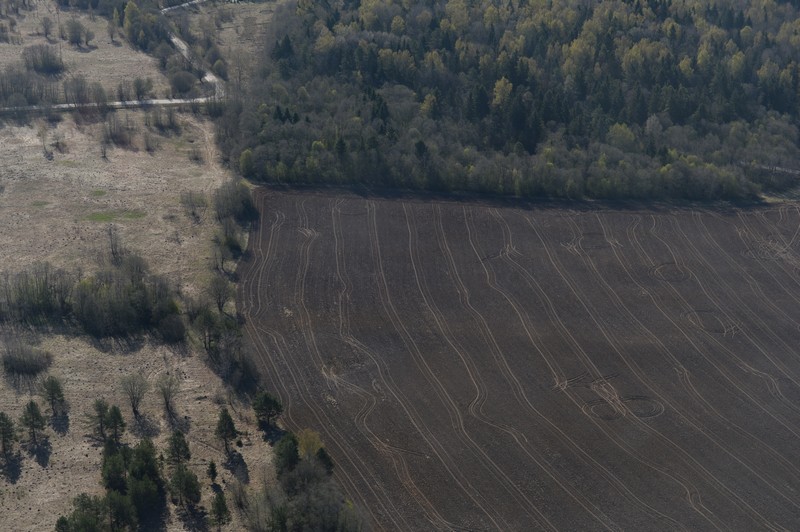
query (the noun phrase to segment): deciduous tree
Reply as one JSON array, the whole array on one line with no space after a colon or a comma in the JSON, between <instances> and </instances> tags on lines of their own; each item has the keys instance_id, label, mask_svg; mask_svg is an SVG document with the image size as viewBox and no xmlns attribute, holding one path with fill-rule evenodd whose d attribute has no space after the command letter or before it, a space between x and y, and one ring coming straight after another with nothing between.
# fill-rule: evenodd
<instances>
[{"instance_id":1,"label":"deciduous tree","mask_svg":"<svg viewBox=\"0 0 800 532\"><path fill-rule=\"evenodd\" d=\"M121 387L128 400L135 418L139 418L140 414L139 409L141 403L149 388L149 383L142 373L133 373L123 377L120 381Z\"/></svg>"}]
</instances>

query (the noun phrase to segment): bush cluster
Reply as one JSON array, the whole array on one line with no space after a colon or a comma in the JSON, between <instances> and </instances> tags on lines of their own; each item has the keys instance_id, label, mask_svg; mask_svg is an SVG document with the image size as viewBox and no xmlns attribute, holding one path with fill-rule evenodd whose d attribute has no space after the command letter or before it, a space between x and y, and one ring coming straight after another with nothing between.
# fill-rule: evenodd
<instances>
[{"instance_id":1,"label":"bush cluster","mask_svg":"<svg viewBox=\"0 0 800 532\"><path fill-rule=\"evenodd\" d=\"M0 317L13 322L37 325L48 324L75 324L83 331L97 338L126 336L149 331L159 334L167 342L179 342L185 337L185 330L174 291L164 278L149 273L146 262L138 255L126 251L119 259L91 276L80 279L78 274L54 268L46 263L36 265L13 276L6 276L0 290Z\"/></svg>"}]
</instances>

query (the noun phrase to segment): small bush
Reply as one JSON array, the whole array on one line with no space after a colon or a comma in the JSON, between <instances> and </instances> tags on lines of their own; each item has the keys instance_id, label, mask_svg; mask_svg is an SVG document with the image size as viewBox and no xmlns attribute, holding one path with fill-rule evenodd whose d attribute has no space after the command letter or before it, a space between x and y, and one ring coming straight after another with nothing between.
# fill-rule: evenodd
<instances>
[{"instance_id":1,"label":"small bush","mask_svg":"<svg viewBox=\"0 0 800 532\"><path fill-rule=\"evenodd\" d=\"M185 71L179 71L172 75L170 79L171 86L174 93L180 95L184 95L193 89L197 78L189 72Z\"/></svg>"}]
</instances>

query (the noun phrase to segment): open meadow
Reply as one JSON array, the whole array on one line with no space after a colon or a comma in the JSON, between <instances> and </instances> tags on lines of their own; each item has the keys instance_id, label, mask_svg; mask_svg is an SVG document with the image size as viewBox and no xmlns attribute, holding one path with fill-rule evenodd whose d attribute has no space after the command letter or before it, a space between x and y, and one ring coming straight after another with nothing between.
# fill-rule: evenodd
<instances>
[{"instance_id":1,"label":"open meadow","mask_svg":"<svg viewBox=\"0 0 800 532\"><path fill-rule=\"evenodd\" d=\"M389 530L529 530L533 529L752 530L800 528L800 370L800 238L800 208L794 203L748 208L566 206L562 204L511 204L262 189L255 194L262 220L250 238L251 260L240 265L239 301L266 385L281 394L288 428L310 427L319 431L337 466L335 474L347 493L370 515L373 527Z\"/></svg>"},{"instance_id":2,"label":"open meadow","mask_svg":"<svg viewBox=\"0 0 800 532\"><path fill-rule=\"evenodd\" d=\"M120 119L136 124L137 132L129 148L109 148L105 159L100 156L100 123L75 123L70 117L53 126L5 124L0 130L0 251L2 275L14 276L40 262L89 275L99 269L109 249L108 227L113 225L124 246L144 257L152 272L162 276L184 297L203 298L211 273L212 239L217 229L212 206L199 208L193 217L181 203L182 194L191 193L209 200L228 175L218 162L212 124L185 113L177 116L180 129L165 136L150 132L160 148L151 153L142 147L144 112L118 112ZM214 432L219 406L229 405L242 435L245 470L221 467L219 483L226 491L237 478L260 485L265 475L271 475L269 446L259 438L252 414L235 399L220 378L208 368L203 352L190 341L173 348L147 337L97 341L67 329L33 328L14 331L5 326L0 332L0 339L19 336L53 355L48 374L61 378L68 407L66 422L52 423L45 429L49 445L47 454L35 458L22 450L19 467L0 469L0 529L12 531L52 530L58 517L70 512L73 498L82 492L101 496L102 443L93 435L87 419L95 399L102 398L121 407L129 427L122 441L132 445L146 435L162 450L174 427L165 416L154 385L161 375L174 375L181 384L174 403L193 455L189 466L204 481L201 505L209 508L213 493L204 474L210 460L224 462L224 451ZM42 401L35 386L19 385L6 375L0 382L0 409L17 421L28 400ZM135 421L120 384L121 377L140 372L151 384L142 406L142 421ZM167 531L187 528L173 507L164 524ZM43 143L53 153L50 160L43 156ZM61 152L50 145L56 138L63 146ZM230 529L243 528L236 519Z\"/></svg>"}]
</instances>

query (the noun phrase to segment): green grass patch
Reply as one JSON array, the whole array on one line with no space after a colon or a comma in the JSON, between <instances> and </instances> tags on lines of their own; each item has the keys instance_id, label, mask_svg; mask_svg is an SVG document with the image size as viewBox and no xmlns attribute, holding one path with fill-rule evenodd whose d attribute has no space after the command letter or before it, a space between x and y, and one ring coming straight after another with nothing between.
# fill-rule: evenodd
<instances>
[{"instance_id":1,"label":"green grass patch","mask_svg":"<svg viewBox=\"0 0 800 532\"><path fill-rule=\"evenodd\" d=\"M116 217L116 213L111 211L105 211L103 212L97 212L89 214L85 219L88 221L97 222L109 222L114 221Z\"/></svg>"},{"instance_id":2,"label":"green grass patch","mask_svg":"<svg viewBox=\"0 0 800 532\"><path fill-rule=\"evenodd\" d=\"M60 166L62 166L70 168L76 168L80 166L78 162L71 160L60 160L56 163Z\"/></svg>"},{"instance_id":3,"label":"green grass patch","mask_svg":"<svg viewBox=\"0 0 800 532\"><path fill-rule=\"evenodd\" d=\"M50 204L50 202L44 201L33 201L31 205L35 207L42 207L46 206Z\"/></svg>"},{"instance_id":4,"label":"green grass patch","mask_svg":"<svg viewBox=\"0 0 800 532\"><path fill-rule=\"evenodd\" d=\"M106 191L98 189L91 191L91 195L94 197L101 197L105 195L106 193Z\"/></svg>"},{"instance_id":5,"label":"green grass patch","mask_svg":"<svg viewBox=\"0 0 800 532\"><path fill-rule=\"evenodd\" d=\"M146 212L139 210L131 210L127 211L123 211L122 216L125 219L140 219L146 217Z\"/></svg>"},{"instance_id":6,"label":"green grass patch","mask_svg":"<svg viewBox=\"0 0 800 532\"><path fill-rule=\"evenodd\" d=\"M85 217L85 220L93 222L109 223L118 220L137 220L145 217L146 213L143 211L134 209L136 210L106 211L101 211L92 213Z\"/></svg>"}]
</instances>

